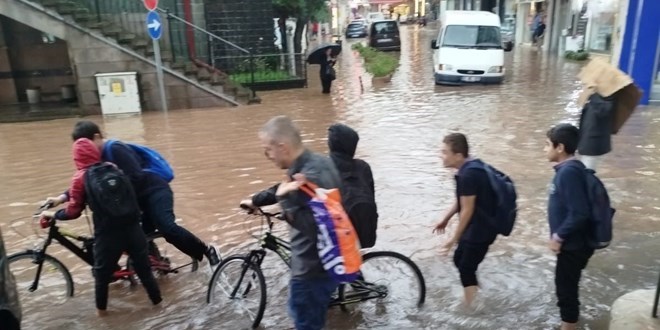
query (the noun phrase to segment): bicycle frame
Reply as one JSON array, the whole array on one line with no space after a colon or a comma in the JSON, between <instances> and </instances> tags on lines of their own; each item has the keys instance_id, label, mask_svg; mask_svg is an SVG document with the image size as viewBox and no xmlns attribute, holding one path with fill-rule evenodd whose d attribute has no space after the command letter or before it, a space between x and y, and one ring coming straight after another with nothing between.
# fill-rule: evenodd
<instances>
[{"instance_id":1,"label":"bicycle frame","mask_svg":"<svg viewBox=\"0 0 660 330\"><path fill-rule=\"evenodd\" d=\"M49 228L49 233L42 247L34 251L36 259L34 261L38 266L34 281L28 290L32 292L36 291L38 287L44 260L48 246L51 245L53 240L54 240L73 253L88 264L93 266L94 262L92 251L86 251L67 238L68 237L81 242L84 244L90 241L93 241L93 238L76 235L60 228L54 223Z\"/></svg>"},{"instance_id":2,"label":"bicycle frame","mask_svg":"<svg viewBox=\"0 0 660 330\"><path fill-rule=\"evenodd\" d=\"M260 239L260 243L261 249L250 251L247 257L247 261L260 267L266 254L265 249L275 252L287 265L290 269L290 254L291 248L289 242L278 237L272 234L273 223L272 218L279 218L280 214L272 214L259 209L261 216L265 217L268 224L268 229ZM359 302L386 297L388 293L386 288L361 280L357 280L350 285L357 291L349 293L343 300L337 297L332 300L329 306L336 306L353 304ZM238 285L232 293L231 298L236 295L238 289ZM246 268L239 279L239 283L242 281ZM249 291L251 286L249 284L247 290Z\"/></svg>"}]
</instances>

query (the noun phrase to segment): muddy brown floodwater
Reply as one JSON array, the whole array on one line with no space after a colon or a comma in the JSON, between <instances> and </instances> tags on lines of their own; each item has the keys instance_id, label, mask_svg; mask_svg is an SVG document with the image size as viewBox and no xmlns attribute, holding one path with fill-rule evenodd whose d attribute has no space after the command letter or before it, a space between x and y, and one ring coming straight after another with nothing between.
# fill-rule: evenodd
<instances>
[{"instance_id":1,"label":"muddy brown floodwater","mask_svg":"<svg viewBox=\"0 0 660 330\"><path fill-rule=\"evenodd\" d=\"M506 55L507 81L499 86L438 87L433 84L430 40L436 31L411 26L402 28L401 65L390 83L374 83L365 75L358 56L349 50L350 40L341 55L332 96L321 96L317 68L311 68L309 89L262 93L263 104L230 109L179 111L115 118L90 117L101 125L109 137L147 144L162 152L172 164L177 176L172 185L175 195L175 210L181 224L219 247L223 256L244 251L256 242L248 233L250 223L237 207L240 200L282 178L282 172L265 159L257 139L258 128L273 115L286 114L295 119L304 132L305 143L315 151L326 152L326 128L333 122L344 122L360 132L359 156L370 162L375 175L380 217L377 248L399 251L417 262L425 275L428 289L426 305L414 314L390 313L378 319L365 318L355 311L347 314L331 309L327 329L552 329L559 321L553 282L554 258L545 246L548 232L545 213L548 182L554 172L542 153L545 131L556 122L576 122L579 112L575 103L580 87L576 77L580 64L569 63L522 48ZM582 279L582 313L584 329L606 329L610 304L620 295L636 288L652 288L660 263L660 211L658 175L660 138L660 108L639 108L614 140L614 151L608 155L600 173L617 208L615 240L611 248L595 253ZM484 309L469 314L456 305L462 294L458 275L450 258L437 255L443 238L431 235L433 225L453 202L453 174L441 165L438 148L443 136L452 130L467 133L474 154L510 174L518 184L520 213L512 236L498 238L479 270ZM205 262L196 274L172 274L159 281L166 301L159 309L149 306L145 293L121 283L111 285L109 318L97 319L93 302L93 281L89 267L57 247L48 249L72 270L77 295L64 303L37 308L24 300L24 329L239 329L245 324L234 313L206 304L206 286L212 271ZM73 173L69 136L75 118L49 121L0 125L0 221L9 253L32 247L39 241L28 220L9 221L32 213L42 198L62 192ZM286 267L268 254L268 305L262 325L269 329L285 329L293 326L286 313ZM85 218L62 225L80 233L89 233Z\"/></svg>"}]
</instances>

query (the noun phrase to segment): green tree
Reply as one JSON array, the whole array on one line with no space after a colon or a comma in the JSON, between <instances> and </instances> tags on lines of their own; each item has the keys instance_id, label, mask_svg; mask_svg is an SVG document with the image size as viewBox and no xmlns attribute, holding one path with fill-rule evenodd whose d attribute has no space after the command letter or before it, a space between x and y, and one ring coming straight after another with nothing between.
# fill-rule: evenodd
<instances>
[{"instance_id":1,"label":"green tree","mask_svg":"<svg viewBox=\"0 0 660 330\"><path fill-rule=\"evenodd\" d=\"M282 38L282 45L284 50L287 50L286 37L286 20L289 18L296 18L296 28L294 32L294 52L299 54L302 50L303 30L313 16L318 20L323 12L327 17L327 9L325 4L325 0L273 0L273 4L275 11L279 18L279 25Z\"/></svg>"}]
</instances>

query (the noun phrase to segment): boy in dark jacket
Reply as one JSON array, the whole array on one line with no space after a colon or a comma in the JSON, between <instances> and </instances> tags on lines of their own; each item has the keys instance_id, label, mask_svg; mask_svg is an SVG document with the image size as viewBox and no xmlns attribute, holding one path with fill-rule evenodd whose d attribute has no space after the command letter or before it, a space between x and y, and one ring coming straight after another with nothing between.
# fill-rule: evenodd
<instances>
[{"instance_id":1,"label":"boy in dark jacket","mask_svg":"<svg viewBox=\"0 0 660 330\"><path fill-rule=\"evenodd\" d=\"M574 155L578 145L579 133L577 128L569 124L561 124L548 131L546 143L544 150L549 161L558 163L554 166L556 173L549 190L548 213L548 219L551 237L549 243L549 247L557 256L555 276L556 292L562 321L561 330L575 330L579 317L579 282L582 272L595 250L588 244L591 203L587 194L586 183L585 166Z\"/></svg>"},{"instance_id":2,"label":"boy in dark jacket","mask_svg":"<svg viewBox=\"0 0 660 330\"><path fill-rule=\"evenodd\" d=\"M360 247L365 248L375 246L378 216L375 198L375 191L373 175L369 164L363 160L354 158L355 153L359 139L358 133L348 126L341 124L335 124L329 127L328 142L330 157L339 171L342 181L342 203L351 220L360 240Z\"/></svg>"},{"instance_id":3,"label":"boy in dark jacket","mask_svg":"<svg viewBox=\"0 0 660 330\"><path fill-rule=\"evenodd\" d=\"M153 304L159 304L162 300L159 288L151 271L148 257L146 237L139 224L139 208L135 199L135 218L119 221L110 221L92 205L94 228L94 266L96 305L98 315L102 316L106 314L108 296L108 287L117 264L123 252L127 251L133 261L136 273L143 284ZM85 180L87 172L92 166L101 162L101 155L99 149L91 140L83 138L75 141L73 145L73 156L77 171L73 177L68 196L68 206L55 212L51 211L44 211L40 216L59 220L69 220L78 218L90 200L86 200Z\"/></svg>"}]
</instances>

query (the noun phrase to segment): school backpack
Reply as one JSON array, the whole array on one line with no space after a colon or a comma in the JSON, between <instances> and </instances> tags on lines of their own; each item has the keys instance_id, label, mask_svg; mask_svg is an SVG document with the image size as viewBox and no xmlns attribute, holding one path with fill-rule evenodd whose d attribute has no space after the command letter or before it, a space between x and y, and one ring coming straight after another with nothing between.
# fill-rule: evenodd
<instances>
[{"instance_id":1,"label":"school backpack","mask_svg":"<svg viewBox=\"0 0 660 330\"><path fill-rule=\"evenodd\" d=\"M167 182L171 182L174 178L174 174L172 169L168 162L155 150L145 146L137 144L125 143L130 148L140 157L140 158L143 171L152 173L157 175ZM113 140L106 140L103 150L103 158L109 162L113 162L113 156L111 150L112 145L119 141Z\"/></svg>"},{"instance_id":2,"label":"school backpack","mask_svg":"<svg viewBox=\"0 0 660 330\"><path fill-rule=\"evenodd\" d=\"M371 189L365 180L351 173L342 173L342 204L352 223L357 233L362 248L374 247L376 240L377 222L378 218L377 207Z\"/></svg>"},{"instance_id":3,"label":"school backpack","mask_svg":"<svg viewBox=\"0 0 660 330\"><path fill-rule=\"evenodd\" d=\"M497 199L497 205L495 215L490 218L491 223L498 233L504 236L509 236L514 226L517 214L517 195L514 183L510 177L490 165L485 163L478 159L469 161L466 165L466 169L473 168L480 169L486 172L488 179Z\"/></svg>"},{"instance_id":4,"label":"school backpack","mask_svg":"<svg viewBox=\"0 0 660 330\"><path fill-rule=\"evenodd\" d=\"M611 242L613 234L613 219L616 209L611 207L610 199L606 188L600 179L595 175L595 171L578 165L571 165L582 170L585 172L587 193L591 206L590 231L589 245L595 249L602 249L608 247Z\"/></svg>"},{"instance_id":5,"label":"school backpack","mask_svg":"<svg viewBox=\"0 0 660 330\"><path fill-rule=\"evenodd\" d=\"M139 221L140 215L140 210L134 190L128 177L112 163L98 163L88 168L84 177L84 187L86 196L86 200L94 214L94 216L110 223L119 224L123 224L135 221Z\"/></svg>"}]
</instances>

